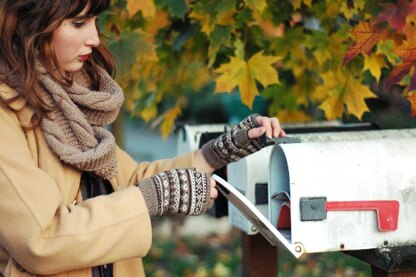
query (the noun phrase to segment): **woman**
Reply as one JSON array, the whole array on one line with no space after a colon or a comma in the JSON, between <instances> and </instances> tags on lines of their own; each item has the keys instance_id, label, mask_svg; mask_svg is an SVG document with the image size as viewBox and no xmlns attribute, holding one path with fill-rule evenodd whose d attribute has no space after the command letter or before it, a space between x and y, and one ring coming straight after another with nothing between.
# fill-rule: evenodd
<instances>
[{"instance_id":1,"label":"woman","mask_svg":"<svg viewBox=\"0 0 416 277\"><path fill-rule=\"evenodd\" d=\"M114 138L103 126L112 123L117 115L123 100L123 92L111 77L114 72L114 62L109 52L100 42L100 35L95 24L96 16L109 7L110 0L0 0L0 128L3 132L0 139L0 272L5 276L53 275L58 276L144 276L141 259L149 250L151 243L151 227L150 216L179 213L197 215L202 214L217 196L214 181L208 177L216 169L258 150L263 146L258 138L265 134L270 137L284 136L277 119L253 115L243 121L231 131L208 143L199 150L175 158L138 164L126 153L115 145ZM97 189L109 194L99 196Z\"/></svg>"}]
</instances>

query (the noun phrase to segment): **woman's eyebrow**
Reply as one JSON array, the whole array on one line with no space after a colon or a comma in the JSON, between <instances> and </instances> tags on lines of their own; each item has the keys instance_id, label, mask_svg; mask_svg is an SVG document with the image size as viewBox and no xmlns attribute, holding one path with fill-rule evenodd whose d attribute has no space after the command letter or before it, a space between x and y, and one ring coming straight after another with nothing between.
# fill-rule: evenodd
<instances>
[{"instance_id":1,"label":"woman's eyebrow","mask_svg":"<svg viewBox=\"0 0 416 277\"><path fill-rule=\"evenodd\" d=\"M85 14L87 15L79 15L72 18L69 19L79 20L82 20L90 18L94 16L95 15L91 15Z\"/></svg>"}]
</instances>

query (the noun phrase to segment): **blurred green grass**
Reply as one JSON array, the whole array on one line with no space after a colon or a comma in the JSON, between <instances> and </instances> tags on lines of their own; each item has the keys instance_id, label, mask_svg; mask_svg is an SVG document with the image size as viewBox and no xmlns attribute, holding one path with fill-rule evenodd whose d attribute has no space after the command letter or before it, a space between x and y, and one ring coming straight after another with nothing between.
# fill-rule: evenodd
<instances>
[{"instance_id":1,"label":"blurred green grass","mask_svg":"<svg viewBox=\"0 0 416 277\"><path fill-rule=\"evenodd\" d=\"M152 247L149 253L144 259L145 272L147 276L163 277L167 276L200 277L214 277L243 276L242 267L241 232L234 228L232 230L223 234L214 234L202 237L194 236L176 237L178 236L164 237L154 237ZM371 276L371 270L369 265L351 256L341 253L336 253L312 254L306 255L299 259L294 258L291 254L283 249L279 249L278 269L279 277L362 277Z\"/></svg>"}]
</instances>

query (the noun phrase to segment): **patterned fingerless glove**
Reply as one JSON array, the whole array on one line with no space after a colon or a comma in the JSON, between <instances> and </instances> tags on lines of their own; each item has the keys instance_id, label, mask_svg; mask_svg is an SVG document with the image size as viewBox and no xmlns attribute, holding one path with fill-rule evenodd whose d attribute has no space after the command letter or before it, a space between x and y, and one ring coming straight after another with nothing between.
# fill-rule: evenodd
<instances>
[{"instance_id":1,"label":"patterned fingerless glove","mask_svg":"<svg viewBox=\"0 0 416 277\"><path fill-rule=\"evenodd\" d=\"M141 190L150 214L154 215L173 214L180 213L188 215L201 215L207 208L210 197L210 179L207 174L191 169L173 169L168 171L162 172L142 181L137 185Z\"/></svg>"},{"instance_id":2,"label":"patterned fingerless glove","mask_svg":"<svg viewBox=\"0 0 416 277\"><path fill-rule=\"evenodd\" d=\"M250 129L259 127L255 119L258 114L252 114L243 120L237 125L233 127L229 133L225 133L203 145L201 149L202 153L206 160L214 169L218 169L228 164L228 163L237 161L242 158L261 149L266 146L263 140L259 139L249 139L248 132Z\"/></svg>"}]
</instances>

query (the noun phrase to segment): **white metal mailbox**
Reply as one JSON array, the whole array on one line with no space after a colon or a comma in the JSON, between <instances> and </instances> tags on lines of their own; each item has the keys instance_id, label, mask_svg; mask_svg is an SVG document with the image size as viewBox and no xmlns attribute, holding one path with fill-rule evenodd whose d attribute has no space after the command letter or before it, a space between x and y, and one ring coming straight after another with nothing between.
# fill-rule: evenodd
<instances>
[{"instance_id":1,"label":"white metal mailbox","mask_svg":"<svg viewBox=\"0 0 416 277\"><path fill-rule=\"evenodd\" d=\"M230 183L251 202L252 202L259 211L268 219L268 181L269 159L271 151L273 147L269 146L236 162L227 165L227 178ZM233 226L237 227L241 230L250 235L258 233L256 226L251 223L234 205L228 202L228 209L229 219Z\"/></svg>"},{"instance_id":2,"label":"white metal mailbox","mask_svg":"<svg viewBox=\"0 0 416 277\"><path fill-rule=\"evenodd\" d=\"M256 153L248 156L234 163L227 164L227 180L231 184L241 193L267 218L269 218L269 208L268 204L271 194L267 193L267 199L262 201L264 194L263 189L268 187L269 177L269 162L273 147L269 146ZM361 131L353 132L349 131L337 132L327 132L317 133L297 134L296 137L300 139L302 143L317 142L355 140L374 139L379 139L389 137L416 137L416 130L410 129L403 129L403 130ZM229 215L229 219L232 225L250 235L259 233L256 226L249 221L234 205L229 202L228 205ZM284 204L282 200L279 205ZM282 208L287 210L287 206Z\"/></svg>"},{"instance_id":3,"label":"white metal mailbox","mask_svg":"<svg viewBox=\"0 0 416 277\"><path fill-rule=\"evenodd\" d=\"M270 154L269 169L269 220L287 240L283 243L297 258L305 253L366 249L410 245L416 244L416 169L416 138L413 130L405 131L388 131L388 138L297 143L276 145Z\"/></svg>"},{"instance_id":4,"label":"white metal mailbox","mask_svg":"<svg viewBox=\"0 0 416 277\"><path fill-rule=\"evenodd\" d=\"M182 126L179 129L177 133L177 153L180 154L199 149L200 145L201 135L205 133L221 133L230 128L227 124L209 124L191 125L187 124Z\"/></svg>"}]
</instances>

